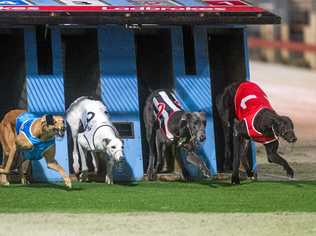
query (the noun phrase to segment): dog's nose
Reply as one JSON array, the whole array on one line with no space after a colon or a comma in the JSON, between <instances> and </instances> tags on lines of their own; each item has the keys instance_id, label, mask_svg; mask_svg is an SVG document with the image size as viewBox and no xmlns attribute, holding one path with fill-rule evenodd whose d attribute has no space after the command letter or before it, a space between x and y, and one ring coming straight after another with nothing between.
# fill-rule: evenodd
<instances>
[{"instance_id":1,"label":"dog's nose","mask_svg":"<svg viewBox=\"0 0 316 236\"><path fill-rule=\"evenodd\" d=\"M297 138L295 137L293 137L291 141L292 143L293 141L293 143L297 141Z\"/></svg>"}]
</instances>

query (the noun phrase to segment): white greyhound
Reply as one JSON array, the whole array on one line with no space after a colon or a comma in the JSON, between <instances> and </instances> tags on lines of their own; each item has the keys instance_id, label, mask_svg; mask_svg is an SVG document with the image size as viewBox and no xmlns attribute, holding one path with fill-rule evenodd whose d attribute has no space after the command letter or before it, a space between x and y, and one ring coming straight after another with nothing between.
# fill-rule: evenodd
<instances>
[{"instance_id":1,"label":"white greyhound","mask_svg":"<svg viewBox=\"0 0 316 236\"><path fill-rule=\"evenodd\" d=\"M71 129L73 141L73 167L76 174L79 174L80 170L79 161L78 148L80 153L82 168L81 172L83 175L89 171L86 162L87 152L91 152L94 168L97 173L97 164L95 156L98 153L103 153L106 157L106 176L105 181L109 184L113 184L113 177L112 172L114 161L120 161L124 160L123 143L119 136L117 131L110 120L106 106L101 101L92 99L84 96L77 99L70 105L66 112L66 119ZM80 123L82 124L84 131L79 134ZM77 142L79 144L77 149Z\"/></svg>"}]
</instances>

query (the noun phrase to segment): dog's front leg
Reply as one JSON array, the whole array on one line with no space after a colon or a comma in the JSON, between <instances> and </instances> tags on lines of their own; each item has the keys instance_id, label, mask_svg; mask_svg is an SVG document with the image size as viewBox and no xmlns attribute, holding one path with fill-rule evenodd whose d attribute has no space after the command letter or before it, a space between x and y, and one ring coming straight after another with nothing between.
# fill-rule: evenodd
<instances>
[{"instance_id":1,"label":"dog's front leg","mask_svg":"<svg viewBox=\"0 0 316 236\"><path fill-rule=\"evenodd\" d=\"M288 162L280 156L277 152L279 144L279 142L278 140L271 143L265 144L265 147L268 159L270 162L278 164L282 166L286 170L288 178L292 178L294 177L294 173L293 169L289 166Z\"/></svg>"},{"instance_id":2,"label":"dog's front leg","mask_svg":"<svg viewBox=\"0 0 316 236\"><path fill-rule=\"evenodd\" d=\"M65 170L61 167L55 159L55 146L52 146L51 148L47 150L44 154L45 159L47 163L47 167L51 169L56 171L57 172L63 177L65 185L69 188L73 187L72 186L72 184L70 178L68 174L66 174Z\"/></svg>"},{"instance_id":3,"label":"dog's front leg","mask_svg":"<svg viewBox=\"0 0 316 236\"><path fill-rule=\"evenodd\" d=\"M186 159L187 161L192 164L199 168L199 169L205 177L209 178L211 177L211 173L209 169L207 167L204 161L199 158L193 151L189 151L186 157Z\"/></svg>"},{"instance_id":4,"label":"dog's front leg","mask_svg":"<svg viewBox=\"0 0 316 236\"><path fill-rule=\"evenodd\" d=\"M92 163L94 168L94 174L97 175L99 170L98 167L99 169L99 154L96 152L91 152L92 159Z\"/></svg>"},{"instance_id":5,"label":"dog's front leg","mask_svg":"<svg viewBox=\"0 0 316 236\"><path fill-rule=\"evenodd\" d=\"M114 161L112 157L107 157L106 164L106 173L105 182L108 184L113 184L113 171Z\"/></svg>"},{"instance_id":6,"label":"dog's front leg","mask_svg":"<svg viewBox=\"0 0 316 236\"><path fill-rule=\"evenodd\" d=\"M241 149L240 152L241 152L240 157L241 163L243 166L246 172L248 177L252 179L254 179L254 174L252 168L250 164L249 155L248 157L248 152L250 144L250 140L243 138L241 139L240 148Z\"/></svg>"},{"instance_id":7,"label":"dog's front leg","mask_svg":"<svg viewBox=\"0 0 316 236\"><path fill-rule=\"evenodd\" d=\"M24 184L29 184L30 182L29 183L29 178L28 173L30 164L30 160L24 160L22 159L20 167L21 184L26 185Z\"/></svg>"}]
</instances>

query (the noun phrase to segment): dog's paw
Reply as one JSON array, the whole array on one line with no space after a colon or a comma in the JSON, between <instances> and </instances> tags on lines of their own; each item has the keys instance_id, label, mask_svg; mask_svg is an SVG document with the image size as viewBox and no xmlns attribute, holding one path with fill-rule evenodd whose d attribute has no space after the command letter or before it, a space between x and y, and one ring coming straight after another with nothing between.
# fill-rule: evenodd
<instances>
[{"instance_id":1,"label":"dog's paw","mask_svg":"<svg viewBox=\"0 0 316 236\"><path fill-rule=\"evenodd\" d=\"M255 181L259 180L258 179L257 173L254 174L254 175L250 177L250 180Z\"/></svg>"},{"instance_id":2,"label":"dog's paw","mask_svg":"<svg viewBox=\"0 0 316 236\"><path fill-rule=\"evenodd\" d=\"M239 185L240 184L240 180L238 175L236 176L233 175L231 180L231 184L234 184Z\"/></svg>"},{"instance_id":3,"label":"dog's paw","mask_svg":"<svg viewBox=\"0 0 316 236\"><path fill-rule=\"evenodd\" d=\"M291 169L290 168L287 172L287 175L289 179L294 179L294 171Z\"/></svg>"},{"instance_id":4,"label":"dog's paw","mask_svg":"<svg viewBox=\"0 0 316 236\"><path fill-rule=\"evenodd\" d=\"M106 176L105 180L105 184L106 183L110 185L113 184L113 178L111 178L108 176Z\"/></svg>"},{"instance_id":5,"label":"dog's paw","mask_svg":"<svg viewBox=\"0 0 316 236\"><path fill-rule=\"evenodd\" d=\"M147 177L149 181L154 181L156 179L156 175L155 175L153 170L148 170L147 173Z\"/></svg>"},{"instance_id":6,"label":"dog's paw","mask_svg":"<svg viewBox=\"0 0 316 236\"><path fill-rule=\"evenodd\" d=\"M290 173L292 174L287 174L289 180L295 180L294 175L294 173Z\"/></svg>"},{"instance_id":7,"label":"dog's paw","mask_svg":"<svg viewBox=\"0 0 316 236\"><path fill-rule=\"evenodd\" d=\"M23 185L27 185L31 183L25 178L21 178L21 184Z\"/></svg>"},{"instance_id":8,"label":"dog's paw","mask_svg":"<svg viewBox=\"0 0 316 236\"><path fill-rule=\"evenodd\" d=\"M67 177L64 177L64 183L66 187L71 188L72 188L72 183L69 176L65 176Z\"/></svg>"},{"instance_id":9,"label":"dog's paw","mask_svg":"<svg viewBox=\"0 0 316 236\"><path fill-rule=\"evenodd\" d=\"M4 187L10 186L10 183L7 181L3 182L0 183L1 186L6 186Z\"/></svg>"},{"instance_id":10,"label":"dog's paw","mask_svg":"<svg viewBox=\"0 0 316 236\"><path fill-rule=\"evenodd\" d=\"M79 176L79 181L82 182L88 182L89 178L88 177L88 171L82 171Z\"/></svg>"}]
</instances>

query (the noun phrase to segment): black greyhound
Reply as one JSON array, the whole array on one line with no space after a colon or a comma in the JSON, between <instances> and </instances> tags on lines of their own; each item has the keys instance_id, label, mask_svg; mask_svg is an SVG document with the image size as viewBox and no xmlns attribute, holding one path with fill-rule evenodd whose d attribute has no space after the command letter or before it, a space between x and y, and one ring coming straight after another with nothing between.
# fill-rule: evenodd
<instances>
[{"instance_id":1,"label":"black greyhound","mask_svg":"<svg viewBox=\"0 0 316 236\"><path fill-rule=\"evenodd\" d=\"M252 177L254 173L252 172L247 155L250 140L256 141L265 145L268 161L283 166L288 176L293 179L294 172L286 160L281 157L277 152L279 144L278 137L281 137L290 143L296 142L297 140L294 130L294 125L290 118L285 116L279 116L272 108L265 93L255 83L249 82L236 82L225 88L224 92L217 97L216 102L216 106L221 118L224 133L225 143L225 165L227 168L232 162L232 184L240 184L239 173L240 161L245 168L249 177ZM231 144L233 144L233 157L231 154Z\"/></svg>"},{"instance_id":2,"label":"black greyhound","mask_svg":"<svg viewBox=\"0 0 316 236\"><path fill-rule=\"evenodd\" d=\"M147 172L148 178L150 181L155 179L160 167L166 159L166 149L172 145L176 145L176 149L178 152L178 148L183 148L188 152L187 161L199 167L205 176L210 177L210 173L204 162L195 155L194 150L196 147L197 142L202 142L206 139L205 130L206 122L205 113L201 112L185 112L180 105L171 91L161 89L152 92L146 100L143 115L146 132L146 138L149 145L149 160ZM176 158L181 168L180 178L184 179L183 170L183 166L178 157L179 153L176 151Z\"/></svg>"}]
</instances>

